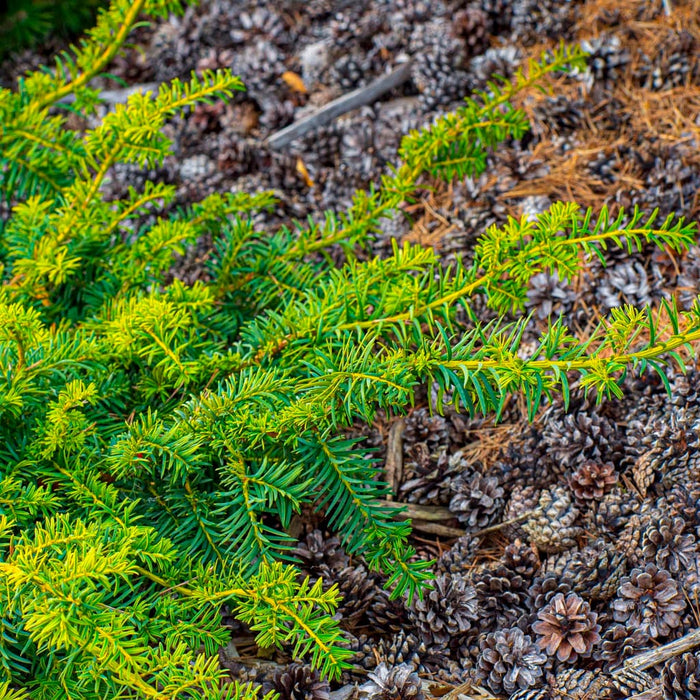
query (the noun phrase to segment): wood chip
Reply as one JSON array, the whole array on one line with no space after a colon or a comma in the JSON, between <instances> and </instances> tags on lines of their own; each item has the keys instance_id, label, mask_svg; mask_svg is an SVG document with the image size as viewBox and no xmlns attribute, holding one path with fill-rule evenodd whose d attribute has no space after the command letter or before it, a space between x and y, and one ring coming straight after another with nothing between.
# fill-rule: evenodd
<instances>
[{"instance_id":1,"label":"wood chip","mask_svg":"<svg viewBox=\"0 0 700 700\"><path fill-rule=\"evenodd\" d=\"M389 431L387 445L387 454L385 462L385 477L387 482L391 488L392 493L386 498L391 502L398 493L398 489L402 480L403 470L403 435L405 428L405 419L399 418L393 422Z\"/></svg>"}]
</instances>

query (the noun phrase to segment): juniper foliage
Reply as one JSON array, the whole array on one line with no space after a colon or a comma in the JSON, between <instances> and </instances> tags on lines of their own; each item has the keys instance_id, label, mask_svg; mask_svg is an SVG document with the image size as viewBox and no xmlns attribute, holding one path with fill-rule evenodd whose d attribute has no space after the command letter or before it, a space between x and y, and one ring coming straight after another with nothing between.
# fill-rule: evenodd
<instances>
[{"instance_id":1,"label":"juniper foliage","mask_svg":"<svg viewBox=\"0 0 700 700\"><path fill-rule=\"evenodd\" d=\"M115 0L86 40L55 67L21 78L16 91L0 90L0 190L12 210L0 236L3 285L0 294L0 627L0 698L256 698L255 688L226 683L215 652L229 640L218 611L224 602L257 633L260 646L285 646L332 678L342 672L348 656L334 615L339 592L302 579L293 565L290 519L306 502L323 511L349 550L386 575L393 596L420 594L430 574L407 542L410 526L382 503L387 493L379 468L342 429L359 419L371 422L379 408L398 413L410 406L416 385L433 382L464 411L500 412L508 394L523 393L531 415L557 391L567 396L572 376L600 397L620 394L619 379L627 367L658 370L700 337L700 302L683 314L670 301L657 310L618 308L587 339L578 339L554 319L530 358L519 357L519 344L527 319L507 323L505 313L524 309L528 279L546 269L570 280L584 263L580 253L602 255L611 243L634 249L647 242L680 250L694 241L696 226L671 218L658 224L652 216L583 212L575 204L557 203L534 221L514 219L481 235L473 263L443 268L430 248L394 246L391 257L360 262L353 253L378 229L380 220L434 181L481 173L490 149L528 129L524 113L511 102L524 89L545 86L548 75L583 65L582 53L564 47L524 66L510 82L498 81L431 126L404 138L398 167L369 192L358 192L349 211L272 233L256 228L254 213L275 203L272 194L216 194L170 216L145 217L175 197L172 186L150 183L119 201L104 201L101 186L113 165L126 162L154 168L171 150L161 128L168 118L199 103L229 98L244 86L225 70L162 85L156 94L135 94L85 133L68 130L60 99L73 94L72 108L89 114L99 99L90 82L114 57L141 13L159 16L184 9L178 0ZM217 238L207 283L165 282L174 260L206 230ZM502 318L482 325L470 310L479 293ZM336 268L318 253L339 244L348 261ZM471 319L467 327L456 322L459 308Z\"/></svg>"}]
</instances>

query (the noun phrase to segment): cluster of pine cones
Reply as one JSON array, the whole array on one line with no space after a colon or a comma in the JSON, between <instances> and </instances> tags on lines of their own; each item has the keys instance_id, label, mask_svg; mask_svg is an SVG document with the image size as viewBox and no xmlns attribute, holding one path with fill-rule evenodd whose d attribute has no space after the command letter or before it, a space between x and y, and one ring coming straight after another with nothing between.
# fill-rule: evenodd
<instances>
[{"instance_id":1,"label":"cluster of pine cones","mask_svg":"<svg viewBox=\"0 0 700 700\"><path fill-rule=\"evenodd\" d=\"M425 678L453 684L470 683L497 697L535 700L600 697L612 700L646 692L644 697L668 700L695 698L700 687L700 658L690 653L653 668L634 672L624 668L625 662L639 653L684 636L700 624L700 455L698 451L700 420L700 374L672 375L671 398L651 376L626 379L625 399L593 406L576 394L567 413L557 402L548 407L541 421L532 426L517 422L515 408L506 414L507 438L490 464L469 456L493 427L485 419L470 419L449 411L442 417L419 407L406 417L403 438L404 471L398 498L424 506L446 507L465 533L437 556L432 589L412 601L390 599L380 578L361 561L349 559L337 538L316 528L305 536L296 551L304 575L338 584L343 598L338 617L354 652L352 669L342 681L357 684L363 699L423 698ZM282 699L322 700L331 687L302 666L290 667L286 676L237 666L236 675L282 693ZM379 435L371 434L368 443L380 443ZM432 556L429 547L418 554Z\"/></svg>"}]
</instances>

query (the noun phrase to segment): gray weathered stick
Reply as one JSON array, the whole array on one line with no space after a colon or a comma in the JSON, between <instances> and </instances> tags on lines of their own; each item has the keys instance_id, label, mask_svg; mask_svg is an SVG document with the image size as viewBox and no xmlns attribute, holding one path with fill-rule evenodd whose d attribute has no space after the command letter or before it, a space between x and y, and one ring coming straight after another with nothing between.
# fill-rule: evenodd
<instances>
[{"instance_id":1,"label":"gray weathered stick","mask_svg":"<svg viewBox=\"0 0 700 700\"><path fill-rule=\"evenodd\" d=\"M138 84L119 89L111 90L102 90L99 94L100 99L106 103L112 105L120 103L124 103L128 100L129 96L137 92L157 92L161 83L154 82ZM59 100L59 104L69 104L75 101L75 95L70 94Z\"/></svg>"},{"instance_id":2,"label":"gray weathered stick","mask_svg":"<svg viewBox=\"0 0 700 700\"><path fill-rule=\"evenodd\" d=\"M700 629L695 629L679 639L678 639L646 652L641 653L631 658L625 662L624 667L642 670L666 661L685 652L693 649L700 645Z\"/></svg>"},{"instance_id":3,"label":"gray weathered stick","mask_svg":"<svg viewBox=\"0 0 700 700\"><path fill-rule=\"evenodd\" d=\"M398 488L402 478L403 464L403 434L405 427L405 419L399 418L394 421L389 431L387 449L387 454L385 462L385 472L386 480L393 492L387 496L387 500L392 500L398 494Z\"/></svg>"},{"instance_id":4,"label":"gray weathered stick","mask_svg":"<svg viewBox=\"0 0 700 700\"><path fill-rule=\"evenodd\" d=\"M411 61L402 64L392 72L376 80L364 87L359 88L328 103L312 114L297 121L272 135L267 139L267 143L271 148L278 149L287 145L295 139L312 130L327 124L342 114L374 101L383 94L409 79L411 70Z\"/></svg>"},{"instance_id":5,"label":"gray weathered stick","mask_svg":"<svg viewBox=\"0 0 700 700\"><path fill-rule=\"evenodd\" d=\"M383 500L378 500L379 504L383 506L390 507L400 505L403 510L395 516L398 519L417 519L425 521L443 521L454 517L447 507L437 506L426 506L415 504L390 502Z\"/></svg>"}]
</instances>

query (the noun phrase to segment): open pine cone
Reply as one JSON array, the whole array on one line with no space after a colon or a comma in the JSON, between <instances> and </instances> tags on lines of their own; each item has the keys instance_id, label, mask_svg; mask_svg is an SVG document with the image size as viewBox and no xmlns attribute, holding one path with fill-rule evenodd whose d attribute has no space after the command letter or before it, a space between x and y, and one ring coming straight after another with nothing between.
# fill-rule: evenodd
<instances>
[{"instance_id":1,"label":"open pine cone","mask_svg":"<svg viewBox=\"0 0 700 700\"><path fill-rule=\"evenodd\" d=\"M542 676L547 657L539 651L529 636L524 634L518 627L490 633L483 638L480 645L480 652L475 673L477 680L485 682L488 688L495 694L511 694L516 690L530 688L536 684Z\"/></svg>"},{"instance_id":2,"label":"open pine cone","mask_svg":"<svg viewBox=\"0 0 700 700\"><path fill-rule=\"evenodd\" d=\"M579 466L570 477L569 484L576 498L583 501L602 498L618 482L618 476L612 463L603 463L592 461L588 461Z\"/></svg>"},{"instance_id":3,"label":"open pine cone","mask_svg":"<svg viewBox=\"0 0 700 700\"><path fill-rule=\"evenodd\" d=\"M575 593L569 593L566 597L560 592L537 615L538 621L534 623L532 629L538 635L537 644L551 656L556 655L560 661L575 661L579 656L585 657L591 654L595 645L600 641L600 626L597 622L597 614L590 610L590 605Z\"/></svg>"},{"instance_id":4,"label":"open pine cone","mask_svg":"<svg viewBox=\"0 0 700 700\"><path fill-rule=\"evenodd\" d=\"M420 679L411 666L406 664L392 666L382 663L373 671L368 674L368 682L359 687L359 700L423 700L423 693Z\"/></svg>"},{"instance_id":5,"label":"open pine cone","mask_svg":"<svg viewBox=\"0 0 700 700\"><path fill-rule=\"evenodd\" d=\"M321 680L317 672L302 664L292 663L287 668L276 675L273 682L274 689L279 695L279 700L330 700L330 687L327 680Z\"/></svg>"},{"instance_id":6,"label":"open pine cone","mask_svg":"<svg viewBox=\"0 0 700 700\"><path fill-rule=\"evenodd\" d=\"M636 629L654 638L665 637L681 623L681 614L687 605L678 584L673 580L668 572L650 563L644 568L633 569L629 577L625 577L620 585L618 597L612 602L613 614L616 621L626 624L628 628Z\"/></svg>"},{"instance_id":7,"label":"open pine cone","mask_svg":"<svg viewBox=\"0 0 700 700\"><path fill-rule=\"evenodd\" d=\"M687 653L673 659L667 663L662 672L661 678L664 700L695 700L700 697L700 661L697 655Z\"/></svg>"},{"instance_id":8,"label":"open pine cone","mask_svg":"<svg viewBox=\"0 0 700 700\"><path fill-rule=\"evenodd\" d=\"M422 599L415 598L409 611L416 626L426 638L440 645L447 645L456 641L470 630L473 622L477 619L477 595L475 589L463 577L440 574L432 581L433 588L424 595Z\"/></svg>"}]
</instances>

